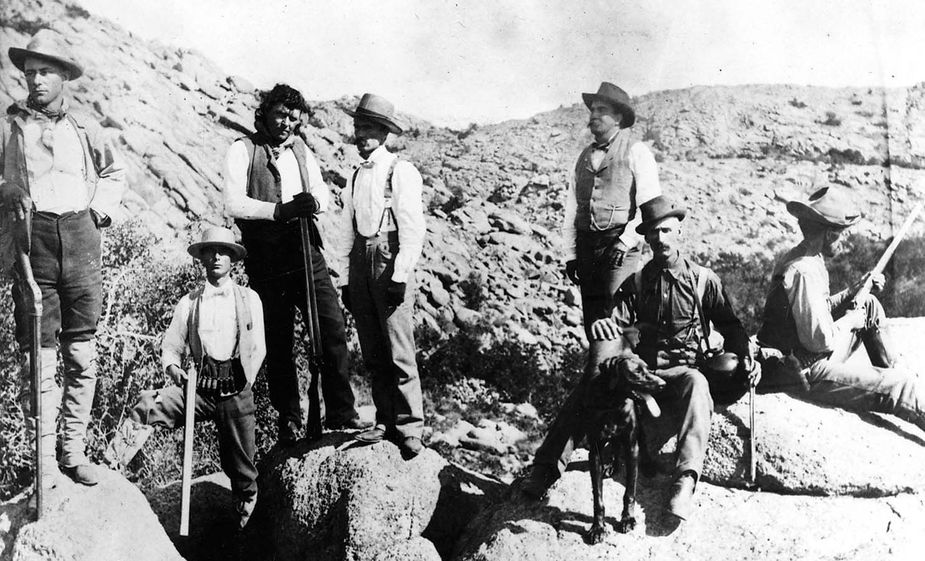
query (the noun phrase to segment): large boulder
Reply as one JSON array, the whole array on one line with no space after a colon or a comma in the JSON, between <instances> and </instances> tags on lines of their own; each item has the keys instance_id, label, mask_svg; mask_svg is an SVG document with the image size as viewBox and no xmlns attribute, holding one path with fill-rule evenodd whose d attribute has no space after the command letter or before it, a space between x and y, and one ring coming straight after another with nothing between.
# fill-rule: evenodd
<instances>
[{"instance_id":1,"label":"large boulder","mask_svg":"<svg viewBox=\"0 0 925 561\"><path fill-rule=\"evenodd\" d=\"M301 443L288 451L275 450L260 467L260 496L250 530L264 535L266 551L272 551L277 560L380 560L401 559L437 561L450 550L466 525L486 503L499 495L505 485L450 464L433 451L426 449L413 460L404 460L396 446L389 441L361 447L348 435L331 432L315 443Z\"/></svg>"},{"instance_id":2,"label":"large boulder","mask_svg":"<svg viewBox=\"0 0 925 561\"><path fill-rule=\"evenodd\" d=\"M100 483L93 487L80 486L61 475L56 486L45 493L45 513L40 521L32 523L32 513L25 495L9 503L0 504L0 559L16 561L47 561L82 560L105 561L183 561L165 533L141 492L121 475L100 467Z\"/></svg>"},{"instance_id":3,"label":"large boulder","mask_svg":"<svg viewBox=\"0 0 925 561\"><path fill-rule=\"evenodd\" d=\"M475 517L451 558L455 561L584 561L614 559L625 561L656 559L660 561L684 560L739 561L743 559L780 560L920 560L925 542L922 527L925 517L925 499L920 495L902 495L888 498L816 497L745 491L700 483L695 496L696 509L693 518L681 524L664 510L670 479L663 477L652 479L641 478L638 495L640 513L636 530L628 534L617 533L611 526L619 519L624 486L610 480L605 482L604 495L610 532L601 544L589 545L584 537L592 522L592 503L590 479L586 471L567 471L542 503L524 501L518 494Z\"/></svg>"},{"instance_id":4,"label":"large boulder","mask_svg":"<svg viewBox=\"0 0 925 561\"><path fill-rule=\"evenodd\" d=\"M757 483L763 490L790 494L880 496L925 491L925 431L890 415L867 413L860 414L807 402L778 393L756 395L756 447ZM709 445L703 471L703 479L718 485L741 488L749 485L749 400L748 395L731 406L718 408L713 418ZM663 407L663 416L655 422L648 422L647 440L650 449L658 451L656 459L665 472L673 467L676 442L674 432L681 420Z\"/></svg>"}]
</instances>

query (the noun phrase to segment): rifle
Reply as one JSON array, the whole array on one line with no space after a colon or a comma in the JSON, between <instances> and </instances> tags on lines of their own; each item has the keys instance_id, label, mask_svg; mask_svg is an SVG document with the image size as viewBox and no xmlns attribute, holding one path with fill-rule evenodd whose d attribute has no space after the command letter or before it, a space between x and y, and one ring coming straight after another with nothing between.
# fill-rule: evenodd
<instances>
[{"instance_id":1,"label":"rifle","mask_svg":"<svg viewBox=\"0 0 925 561\"><path fill-rule=\"evenodd\" d=\"M300 222L306 290L306 307L310 331L308 343L308 362L310 378L309 391L309 406L306 435L309 440L315 440L320 438L322 434L322 429L320 409L320 399L318 391L318 379L322 358L320 344L320 328L312 263L312 248L314 244L314 234L311 222L312 217L301 217ZM303 191L309 193L306 187L303 183Z\"/></svg>"},{"instance_id":2,"label":"rifle","mask_svg":"<svg viewBox=\"0 0 925 561\"><path fill-rule=\"evenodd\" d=\"M195 368L190 368L187 373L184 406L185 417L184 430L184 443L181 484L181 511L179 535L185 537L189 535L189 521L191 497L192 468L193 454L194 428L196 401L197 373Z\"/></svg>"},{"instance_id":3,"label":"rifle","mask_svg":"<svg viewBox=\"0 0 925 561\"><path fill-rule=\"evenodd\" d=\"M41 359L41 321L43 310L42 294L32 272L30 256L31 244L31 212L27 212L21 222L22 226L17 236L17 263L20 279L19 288L21 296L30 308L30 331L31 339L29 363L30 364L32 421L34 427L35 447L35 471L34 490L36 498L36 520L40 519L43 511L44 497L42 470L43 447L42 438L42 423L41 374L42 370Z\"/></svg>"},{"instance_id":4,"label":"rifle","mask_svg":"<svg viewBox=\"0 0 925 561\"><path fill-rule=\"evenodd\" d=\"M873 277L882 273L911 226L925 206L925 200L916 206L902 225L860 288L852 298L848 310L843 317L836 322L836 326L843 327L857 325L856 315L864 312L859 305L870 293L873 283ZM829 360L836 363L843 362L849 358L855 348L852 343L855 339L847 327L839 331L850 335L846 337L840 337Z\"/></svg>"}]
</instances>

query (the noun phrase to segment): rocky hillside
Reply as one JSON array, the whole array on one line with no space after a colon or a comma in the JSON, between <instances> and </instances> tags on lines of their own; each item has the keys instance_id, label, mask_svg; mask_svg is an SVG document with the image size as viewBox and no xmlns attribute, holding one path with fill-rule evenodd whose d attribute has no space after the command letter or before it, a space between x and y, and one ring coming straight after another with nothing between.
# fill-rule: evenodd
<instances>
[{"instance_id":1,"label":"rocky hillside","mask_svg":"<svg viewBox=\"0 0 925 561\"><path fill-rule=\"evenodd\" d=\"M925 84L906 89L834 89L787 86L702 87L653 93L638 98L638 133L657 152L663 189L683 199L691 210L688 228L690 249L710 256L722 251L771 254L794 239L794 226L782 202L832 182L849 187L868 214L860 229L876 239L890 234L919 196L909 190L925 160ZM420 274L422 322L446 330L484 320L524 341L548 349L561 342L581 340L577 292L561 276L559 227L567 178L577 153L587 141L585 108L578 103L524 120L454 131L413 120L409 133L391 143L419 166L427 184L430 233ZM255 87L242 77L228 76L197 52L140 40L127 31L68 2L13 0L0 7L0 37L3 45L24 45L34 30L49 25L67 36L77 57L86 64L86 74L71 87L76 105L94 115L118 141L129 164L130 189L124 200L124 217L139 217L160 234L183 233L193 222L222 222L220 163L230 141L251 129ZM345 184L358 158L348 139L351 121L340 109L355 103L355 98L318 102L305 133L334 192ZM26 94L22 76L4 56L0 58L0 105ZM324 221L328 226L337 218L335 213Z\"/></svg>"}]
</instances>

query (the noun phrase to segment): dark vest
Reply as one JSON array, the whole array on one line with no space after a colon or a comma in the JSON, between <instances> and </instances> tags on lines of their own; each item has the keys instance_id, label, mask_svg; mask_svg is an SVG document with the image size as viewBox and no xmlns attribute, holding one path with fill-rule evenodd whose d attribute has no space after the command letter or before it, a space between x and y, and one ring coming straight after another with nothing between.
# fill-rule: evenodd
<instances>
[{"instance_id":1,"label":"dark vest","mask_svg":"<svg viewBox=\"0 0 925 561\"><path fill-rule=\"evenodd\" d=\"M286 223L269 220L236 219L235 223L241 231L242 243L248 252L245 262L245 268L250 280L275 277L285 274L304 270L304 261L301 240L300 221L294 220ZM240 139L245 143L250 159L248 170L247 196L257 200L274 203L281 203L281 177L268 143L259 132ZM303 190L310 191L305 169L308 148L298 136L291 147L298 164ZM321 248L321 239L313 219L311 225L315 239Z\"/></svg>"},{"instance_id":2,"label":"dark vest","mask_svg":"<svg viewBox=\"0 0 925 561\"><path fill-rule=\"evenodd\" d=\"M761 345L775 348L786 354L793 352L800 354L806 353L799 340L796 325L788 295L783 285L783 274L772 277L772 284L767 296L763 314L763 322L758 334L758 340Z\"/></svg>"},{"instance_id":3,"label":"dark vest","mask_svg":"<svg viewBox=\"0 0 925 561\"><path fill-rule=\"evenodd\" d=\"M636 141L632 136L631 130L627 128L619 131L611 144L598 169L594 170L591 161L593 145L587 147L579 157L575 170L575 191L577 202L577 211L574 225L579 232L611 230L623 226L635 216L636 208L635 197L635 180L629 166L628 158L629 150Z\"/></svg>"}]
</instances>

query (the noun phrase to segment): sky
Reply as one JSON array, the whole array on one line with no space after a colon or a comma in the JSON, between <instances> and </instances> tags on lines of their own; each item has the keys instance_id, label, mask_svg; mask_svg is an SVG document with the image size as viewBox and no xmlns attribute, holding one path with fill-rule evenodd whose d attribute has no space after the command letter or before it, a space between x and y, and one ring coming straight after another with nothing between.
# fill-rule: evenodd
<instances>
[{"instance_id":1,"label":"sky","mask_svg":"<svg viewBox=\"0 0 925 561\"><path fill-rule=\"evenodd\" d=\"M481 124L519 118L579 102L581 92L595 91L602 80L614 82L632 95L693 86L768 83L832 86L908 86L925 80L925 3L920 0L589 0L292 0L77 0L92 13L108 18L140 37L202 52L227 73L240 75L262 89L284 81L300 89L310 99L329 99L371 91L389 98L401 110L440 125L460 127L472 122Z\"/></svg>"}]
</instances>

